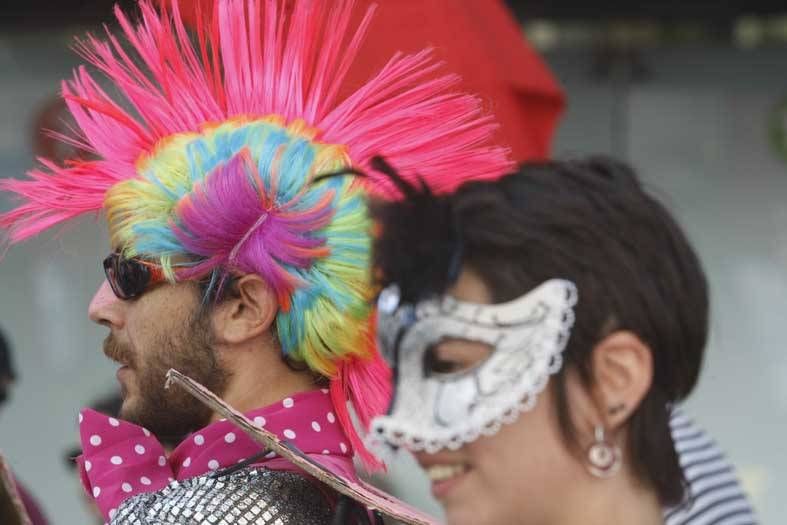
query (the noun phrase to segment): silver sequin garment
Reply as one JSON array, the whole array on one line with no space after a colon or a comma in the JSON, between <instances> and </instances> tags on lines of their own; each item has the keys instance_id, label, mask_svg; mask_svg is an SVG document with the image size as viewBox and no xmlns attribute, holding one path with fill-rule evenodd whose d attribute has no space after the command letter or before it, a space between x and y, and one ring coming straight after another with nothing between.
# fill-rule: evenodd
<instances>
[{"instance_id":1,"label":"silver sequin garment","mask_svg":"<svg viewBox=\"0 0 787 525\"><path fill-rule=\"evenodd\" d=\"M220 525L327 525L331 523L331 511L323 493L310 481L298 474L252 467L246 467L225 475L218 475L213 472L183 481L174 481L158 492L137 495L125 501L113 516L110 525L158 525L163 524Z\"/></svg>"}]
</instances>

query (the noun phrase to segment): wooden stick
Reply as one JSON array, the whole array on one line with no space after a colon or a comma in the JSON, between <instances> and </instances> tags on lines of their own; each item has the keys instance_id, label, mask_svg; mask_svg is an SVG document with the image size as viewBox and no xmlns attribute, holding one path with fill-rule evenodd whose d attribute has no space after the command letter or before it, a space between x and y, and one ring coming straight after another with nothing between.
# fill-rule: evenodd
<instances>
[{"instance_id":1,"label":"wooden stick","mask_svg":"<svg viewBox=\"0 0 787 525\"><path fill-rule=\"evenodd\" d=\"M378 510L382 513L407 525L439 525L439 522L430 516L385 493L361 480L355 481L344 479L310 458L288 441L279 439L277 435L259 427L202 385L174 369L170 369L167 374L166 388L174 383L184 389L197 399L233 423L257 443L286 459L310 475L341 493L365 505L371 510Z\"/></svg>"}]
</instances>

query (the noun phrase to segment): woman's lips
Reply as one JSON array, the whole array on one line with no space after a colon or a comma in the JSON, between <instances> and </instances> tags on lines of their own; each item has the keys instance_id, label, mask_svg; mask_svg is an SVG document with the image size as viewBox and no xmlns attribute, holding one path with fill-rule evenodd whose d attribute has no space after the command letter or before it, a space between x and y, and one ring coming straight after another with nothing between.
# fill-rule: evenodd
<instances>
[{"instance_id":1,"label":"woman's lips","mask_svg":"<svg viewBox=\"0 0 787 525\"><path fill-rule=\"evenodd\" d=\"M458 464L434 464L424 468L426 473L432 483L432 494L437 500L442 499L448 495L466 476L469 470L469 466L465 464L460 463Z\"/></svg>"}]
</instances>

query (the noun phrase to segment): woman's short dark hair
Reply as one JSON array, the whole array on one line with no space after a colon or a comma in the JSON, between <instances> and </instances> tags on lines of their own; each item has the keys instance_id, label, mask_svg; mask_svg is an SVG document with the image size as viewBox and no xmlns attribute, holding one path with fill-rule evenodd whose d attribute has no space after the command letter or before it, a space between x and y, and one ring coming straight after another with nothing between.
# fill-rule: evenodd
<instances>
[{"instance_id":1,"label":"woman's short dark hair","mask_svg":"<svg viewBox=\"0 0 787 525\"><path fill-rule=\"evenodd\" d=\"M684 496L684 479L669 428L669 405L686 397L696 385L701 367L708 330L708 294L706 280L699 261L684 233L662 204L647 193L630 167L608 158L597 157L584 160L524 165L519 172L494 183L468 184L453 197L453 209L460 223L465 262L479 273L498 302L514 299L542 282L555 277L573 280L579 291L575 325L564 354L568 366L574 365L587 386L591 381L591 350L603 337L616 330L630 330L651 348L654 366L652 386L630 419L627 446L639 478L651 481L664 505L678 503ZM575 430L569 416L564 387L565 373L555 376L558 414L565 437L575 443Z\"/></svg>"},{"instance_id":2,"label":"woman's short dark hair","mask_svg":"<svg viewBox=\"0 0 787 525\"><path fill-rule=\"evenodd\" d=\"M604 156L580 160L524 164L518 172L494 182L475 182L464 185L453 196L439 200L443 220L451 223L453 243L460 248L462 264L472 267L489 287L496 303L514 299L550 278L563 278L575 282L579 292L575 324L564 354L566 365L553 379L559 419L565 439L575 449L579 445L565 396L565 371L574 367L585 384L591 385L591 349L608 334L621 329L635 333L652 351L654 367L652 386L629 420L627 449L637 476L655 487L663 506L679 503L684 497L685 481L670 432L668 407L686 397L693 389L700 373L708 327L708 296L706 280L699 261L686 236L664 206L646 192L630 167ZM400 272L402 261L386 264L393 256L393 244L386 246L385 221L392 213L378 207L373 209L383 220L383 233L377 243L378 272L389 282L408 278ZM445 255L442 274L446 274L449 257ZM422 284L427 277L422 272L416 277ZM428 291L442 294L444 288ZM409 247L420 245L414 240Z\"/></svg>"}]
</instances>

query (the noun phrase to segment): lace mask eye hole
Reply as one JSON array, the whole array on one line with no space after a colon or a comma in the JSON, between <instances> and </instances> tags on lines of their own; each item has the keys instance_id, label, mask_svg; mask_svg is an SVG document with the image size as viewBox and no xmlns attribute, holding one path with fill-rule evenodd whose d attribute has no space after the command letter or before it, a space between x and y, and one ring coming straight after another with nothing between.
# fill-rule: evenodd
<instances>
[{"instance_id":1,"label":"lace mask eye hole","mask_svg":"<svg viewBox=\"0 0 787 525\"><path fill-rule=\"evenodd\" d=\"M448 338L428 347L424 354L423 368L425 377L442 377L464 373L481 365L493 353L493 347L481 342L464 339Z\"/></svg>"}]
</instances>

